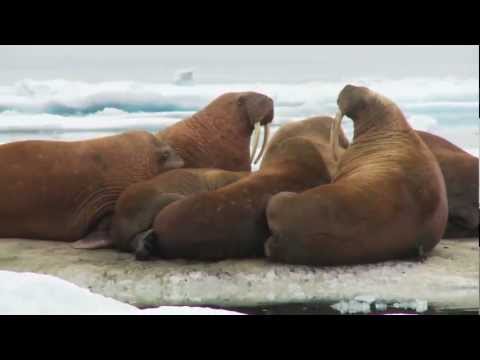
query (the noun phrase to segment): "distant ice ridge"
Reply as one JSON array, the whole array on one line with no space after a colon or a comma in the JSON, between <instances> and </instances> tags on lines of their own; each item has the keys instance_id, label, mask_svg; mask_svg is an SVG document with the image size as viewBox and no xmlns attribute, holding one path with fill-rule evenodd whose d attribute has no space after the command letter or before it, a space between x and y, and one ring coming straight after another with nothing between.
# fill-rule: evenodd
<instances>
[{"instance_id":1,"label":"distant ice ridge","mask_svg":"<svg viewBox=\"0 0 480 360\"><path fill-rule=\"evenodd\" d=\"M65 115L82 115L99 112L107 108L114 108L128 112L194 111L204 106L216 97L226 92L255 91L271 96L275 100L276 114L281 117L312 116L327 112L335 113L336 99L341 89L348 83L367 86L393 99L408 113L433 116L452 120L467 116L478 115L478 79L448 79L414 78L398 80L378 79L349 79L333 81L299 83L295 84L269 83L223 84L193 84L193 69L187 69L177 72L174 83L144 83L128 81L92 83L62 80L37 81L29 79L20 81L10 86L0 86L0 112L10 110L31 113L45 113Z\"/></svg>"},{"instance_id":2,"label":"distant ice ridge","mask_svg":"<svg viewBox=\"0 0 480 360\"><path fill-rule=\"evenodd\" d=\"M143 129L149 131L158 131L196 112L216 97L226 92L255 91L271 96L275 102L274 129L288 122L301 120L312 116L327 115L334 116L336 108L336 97L345 84L350 83L367 86L391 98L398 103L415 129L429 131L444 137L478 157L478 79L448 79L414 78L398 80L378 79L358 79L290 84L261 83L231 84L187 84L191 68L178 72L183 86L172 83L145 83L126 81L93 83L62 80L38 81L26 79L9 86L0 86L0 134L0 142L14 141L20 138L14 133L33 133L37 136L42 133L95 132L120 132L133 129ZM347 135L351 140L353 133L352 122L346 118L343 125Z\"/></svg>"},{"instance_id":3,"label":"distant ice ridge","mask_svg":"<svg viewBox=\"0 0 480 360\"><path fill-rule=\"evenodd\" d=\"M196 307L176 306L163 306L155 308L141 310L133 306L100 295L53 276L33 273L20 273L8 271L0 271L0 315L14 314L19 315L53 315L57 314L66 315L96 314L115 315L244 315L240 313L218 309Z\"/></svg>"},{"instance_id":4,"label":"distant ice ridge","mask_svg":"<svg viewBox=\"0 0 480 360\"><path fill-rule=\"evenodd\" d=\"M69 132L90 130L93 131L125 131L131 129L140 129L157 131L166 126L172 125L182 119L191 115L191 112L144 112L130 113L117 109L107 108L102 111L84 116L76 115L67 117L56 114L27 114L15 111L6 111L0 114L0 132L11 132L56 131Z\"/></svg>"}]
</instances>

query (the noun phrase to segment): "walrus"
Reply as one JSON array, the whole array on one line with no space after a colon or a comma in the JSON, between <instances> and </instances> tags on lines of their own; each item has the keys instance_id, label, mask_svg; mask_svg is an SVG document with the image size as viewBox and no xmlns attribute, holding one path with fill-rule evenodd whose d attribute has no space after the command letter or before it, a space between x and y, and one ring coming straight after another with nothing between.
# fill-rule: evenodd
<instances>
[{"instance_id":1,"label":"walrus","mask_svg":"<svg viewBox=\"0 0 480 360\"><path fill-rule=\"evenodd\" d=\"M135 244L136 236L151 228L155 216L165 207L172 202L182 199L190 195L215 190L234 182L250 174L248 171L231 171L215 169L186 169L182 168L166 172L150 180L133 184L122 193L116 204L110 234L114 247L122 251L133 252L136 248Z\"/></svg>"},{"instance_id":2,"label":"walrus","mask_svg":"<svg viewBox=\"0 0 480 360\"><path fill-rule=\"evenodd\" d=\"M232 92L221 95L204 108L193 115L157 133L158 139L167 141L185 162L184 168L211 168L234 171L251 171L251 162L257 162L261 157L266 147L269 135L269 125L272 121L274 116L273 100L268 96L254 92ZM264 127L263 143L257 156L255 157L258 145L261 125ZM252 139L253 147L251 154L249 146Z\"/></svg>"},{"instance_id":3,"label":"walrus","mask_svg":"<svg viewBox=\"0 0 480 360\"><path fill-rule=\"evenodd\" d=\"M444 180L439 166L433 154L408 123L399 107L389 99L365 87L346 85L337 98L339 110L336 117L335 131L339 130L344 114L352 119L354 124L353 142L340 158L337 171L331 183L313 188L298 194L287 192L276 194L269 200L266 210L267 221L272 234L265 244L266 257L271 261L316 266L357 264L420 256L421 258L439 242L444 232L448 216L447 198Z\"/></svg>"},{"instance_id":4,"label":"walrus","mask_svg":"<svg viewBox=\"0 0 480 360\"><path fill-rule=\"evenodd\" d=\"M265 95L253 92L239 92L221 95L195 114L154 135L146 132L140 132L81 142L31 141L6 144L0 147L0 164L3 176L0 180L0 237L25 237L49 240L76 241L73 247L94 249L111 245L108 235L115 203L122 191L132 184L148 180L164 171L184 167L195 168L206 167L240 171L250 170L250 161L256 162L261 157L268 139L268 125L273 119L273 100ZM259 153L255 159L261 125L265 126L264 141ZM254 132L252 155L249 148L250 136Z\"/></svg>"},{"instance_id":5,"label":"walrus","mask_svg":"<svg viewBox=\"0 0 480 360\"><path fill-rule=\"evenodd\" d=\"M479 237L479 205L478 201L479 193L479 161L478 157L473 156L445 139L427 132L421 131L417 131L417 133L431 150L438 162L444 177L447 191L449 215L446 229L443 238L454 238Z\"/></svg>"},{"instance_id":6,"label":"walrus","mask_svg":"<svg viewBox=\"0 0 480 360\"><path fill-rule=\"evenodd\" d=\"M479 213L478 195L479 183L479 161L477 157L471 155L442 137L420 130L416 130L416 132L434 155L438 162L444 178L446 186L449 212L447 226L443 238L457 238L478 237Z\"/></svg>"},{"instance_id":7,"label":"walrus","mask_svg":"<svg viewBox=\"0 0 480 360\"><path fill-rule=\"evenodd\" d=\"M329 183L337 163L333 160L330 144L330 134L334 119L329 117L315 117L303 121L288 124L280 128L268 145L259 170L250 175L220 189L195 195L173 202L161 210L154 220L152 231L148 231L137 239L135 252L139 261L155 257L167 259L177 258L213 261L229 258L238 258L263 256L264 243L270 234L265 217L265 207L270 196L282 191L300 191L322 184ZM348 141L340 130L337 150L341 155Z\"/></svg>"},{"instance_id":8,"label":"walrus","mask_svg":"<svg viewBox=\"0 0 480 360\"><path fill-rule=\"evenodd\" d=\"M73 241L84 238L87 234L101 232L107 227L106 218L113 209L116 200L124 189L133 183L148 179L164 171L184 166L183 161L169 145L148 132L140 131L132 131L127 133L90 140L78 141L22 141L0 145L0 164L1 168L0 187L0 237L12 237L64 241Z\"/></svg>"},{"instance_id":9,"label":"walrus","mask_svg":"<svg viewBox=\"0 0 480 360\"><path fill-rule=\"evenodd\" d=\"M230 92L219 96L202 109L190 117L180 121L156 134L158 139L167 143L174 149L184 162L184 168L208 168L236 172L251 171L251 163L256 163L262 157L269 139L269 125L273 119L274 113L273 100L268 96L255 92ZM118 245L128 242L124 239L131 236L131 232L142 226L149 217L148 213L159 207L159 198L146 200L145 195L148 191L153 191L154 184L150 183L144 184L139 183L129 194L129 200L122 203L129 208L134 204L136 211L141 211L137 218L124 219L123 225L130 220L132 225L128 230L125 226L121 232L118 227L113 232L111 218L106 220L102 232L98 232L84 241L75 243L75 248L92 249L112 247L114 240ZM169 195L161 195L161 201L165 206L167 197L171 200L179 198L178 194L173 197ZM258 153L260 129L263 125L264 129L262 144ZM181 179L177 179L178 185L185 184ZM138 189L139 198L135 201L135 193ZM199 192L192 188L191 193ZM120 249L129 247L120 245ZM252 143L252 149L250 153L250 143ZM178 175L186 175L181 171ZM162 190L161 185L157 193ZM221 176L229 178L226 174Z\"/></svg>"}]
</instances>

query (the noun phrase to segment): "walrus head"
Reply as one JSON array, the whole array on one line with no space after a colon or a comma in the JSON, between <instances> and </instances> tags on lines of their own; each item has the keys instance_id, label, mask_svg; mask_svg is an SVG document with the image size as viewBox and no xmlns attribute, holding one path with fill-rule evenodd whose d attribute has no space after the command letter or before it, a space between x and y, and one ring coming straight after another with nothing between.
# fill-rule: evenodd
<instances>
[{"instance_id":1,"label":"walrus head","mask_svg":"<svg viewBox=\"0 0 480 360\"><path fill-rule=\"evenodd\" d=\"M173 125L159 131L155 136L170 143L184 160L187 167L219 168L234 171L250 171L252 161L257 161L263 155L268 139L268 125L273 119L274 114L273 101L270 97L256 92L227 92L214 99L202 109L187 118L180 121ZM264 141L261 152L256 156L256 152L259 145L260 130L261 126L265 126Z\"/></svg>"},{"instance_id":2,"label":"walrus head","mask_svg":"<svg viewBox=\"0 0 480 360\"><path fill-rule=\"evenodd\" d=\"M338 108L342 115L346 115L353 120L357 117L358 113L367 108L369 102L374 99L376 94L372 93L368 88L364 87L350 85L346 85L341 91L338 97L337 102Z\"/></svg>"},{"instance_id":3,"label":"walrus head","mask_svg":"<svg viewBox=\"0 0 480 360\"><path fill-rule=\"evenodd\" d=\"M269 125L272 121L274 116L274 108L273 101L269 96L254 92L245 92L241 93L238 93L238 98L237 100L238 104L244 108L249 121L249 125L253 127L251 156L250 161L256 164L263 154L267 145L269 136ZM264 125L264 131L263 142L260 151L256 157L255 156L258 146L260 134L260 127Z\"/></svg>"},{"instance_id":4,"label":"walrus head","mask_svg":"<svg viewBox=\"0 0 480 360\"><path fill-rule=\"evenodd\" d=\"M387 99L380 95L372 91L366 87L350 85L346 85L341 91L337 100L338 110L335 117L335 121L332 124L330 136L330 141L332 148L332 152L336 161L338 158L336 152L338 145L338 134L341 127L341 121L346 114L355 123L360 114L370 110L374 110L376 111L381 109L381 107L377 106L372 107L372 105L387 104Z\"/></svg>"}]
</instances>

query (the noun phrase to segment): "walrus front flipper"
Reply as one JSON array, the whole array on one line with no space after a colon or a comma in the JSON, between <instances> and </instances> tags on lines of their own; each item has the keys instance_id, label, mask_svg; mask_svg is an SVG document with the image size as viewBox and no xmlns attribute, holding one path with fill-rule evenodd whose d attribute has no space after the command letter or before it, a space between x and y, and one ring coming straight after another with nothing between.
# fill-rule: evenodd
<instances>
[{"instance_id":1,"label":"walrus front flipper","mask_svg":"<svg viewBox=\"0 0 480 360\"><path fill-rule=\"evenodd\" d=\"M112 219L110 215L102 219L91 231L88 235L72 244L73 248L78 249L94 249L109 248L113 248L113 241L109 234L109 227L110 229Z\"/></svg>"},{"instance_id":2,"label":"walrus front flipper","mask_svg":"<svg viewBox=\"0 0 480 360\"><path fill-rule=\"evenodd\" d=\"M78 249L89 249L89 250L105 248L113 248L113 241L109 236L107 232L94 232L79 240L74 242L72 245L73 248Z\"/></svg>"},{"instance_id":3,"label":"walrus front flipper","mask_svg":"<svg viewBox=\"0 0 480 360\"><path fill-rule=\"evenodd\" d=\"M143 261L150 260L154 253L155 243L155 235L152 228L148 230L143 232L136 235L133 241L135 249L135 254L136 260Z\"/></svg>"}]
</instances>

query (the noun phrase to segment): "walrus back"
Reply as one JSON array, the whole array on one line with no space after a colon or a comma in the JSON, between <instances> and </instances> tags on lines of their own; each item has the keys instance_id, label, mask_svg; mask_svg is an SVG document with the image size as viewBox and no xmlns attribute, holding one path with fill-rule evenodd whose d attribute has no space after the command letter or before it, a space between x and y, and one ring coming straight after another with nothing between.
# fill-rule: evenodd
<instances>
[{"instance_id":1,"label":"walrus back","mask_svg":"<svg viewBox=\"0 0 480 360\"><path fill-rule=\"evenodd\" d=\"M217 190L192 196L169 205L158 214L154 223L157 244L163 258L185 258L209 260L257 256L263 255L263 245L269 234L265 211L269 198L276 193L283 191L304 191L309 188L330 182L331 174L325 163L324 156L328 156L330 149L328 145L329 127L318 132L323 136L315 136L310 130L301 131L299 124L297 131L288 131L284 137L280 129L270 143L259 170L239 180Z\"/></svg>"},{"instance_id":2,"label":"walrus back","mask_svg":"<svg viewBox=\"0 0 480 360\"><path fill-rule=\"evenodd\" d=\"M348 85L341 92L337 101L339 109L333 134L339 129L343 114L350 117L354 123L354 140L340 159L339 168L331 184L315 187L300 194L282 193L272 196L267 209L267 218L272 234L266 245L266 255L275 261L286 261L292 263L318 265L334 265L373 262L418 255L433 248L439 241L445 227L448 213L445 186L439 166L432 153L410 126L400 109L392 101L365 88ZM333 150L336 142L332 142Z\"/></svg>"},{"instance_id":3,"label":"walrus back","mask_svg":"<svg viewBox=\"0 0 480 360\"><path fill-rule=\"evenodd\" d=\"M0 180L0 237L20 237L70 241L77 240L102 216L112 210L119 193L131 183L153 177L160 168L160 164L155 159L156 140L154 136L145 132L131 132L124 134L91 140L67 142L59 141L26 141L11 143L0 146L0 161L2 172Z\"/></svg>"},{"instance_id":4,"label":"walrus back","mask_svg":"<svg viewBox=\"0 0 480 360\"><path fill-rule=\"evenodd\" d=\"M287 139L294 137L308 137L315 141L326 143L330 142L330 130L334 119L327 116L318 116L316 117L308 118L301 121L291 122L284 125L275 133L274 137L270 140L267 148L267 152L270 147L274 147ZM338 135L339 137L339 143L342 148L348 148L349 142L341 128Z\"/></svg>"}]
</instances>

